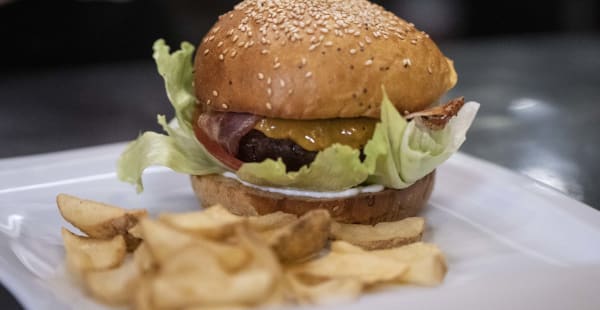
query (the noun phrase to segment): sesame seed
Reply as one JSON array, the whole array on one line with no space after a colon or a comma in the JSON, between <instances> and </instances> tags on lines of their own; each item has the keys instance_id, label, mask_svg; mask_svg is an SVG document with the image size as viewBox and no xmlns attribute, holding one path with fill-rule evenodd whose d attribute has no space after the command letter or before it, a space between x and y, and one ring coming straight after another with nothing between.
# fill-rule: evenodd
<instances>
[{"instance_id":1,"label":"sesame seed","mask_svg":"<svg viewBox=\"0 0 600 310\"><path fill-rule=\"evenodd\" d=\"M264 78L264 74L262 73L258 73L258 78L259 80L263 80Z\"/></svg>"},{"instance_id":2,"label":"sesame seed","mask_svg":"<svg viewBox=\"0 0 600 310\"><path fill-rule=\"evenodd\" d=\"M254 31L258 31L262 44L271 44L266 38L267 30L272 30L270 35L280 44L293 43L300 41L308 41L310 45L323 42L325 37L309 38L317 33L326 35L330 33L341 38L348 36L364 37L367 32L369 36L362 40L368 44L373 43L372 38L387 38L393 36L401 38L411 31L422 37L426 37L425 33L415 29L413 24L408 23L377 5L363 0L330 1L320 0L306 0L302 1L284 0L246 0L234 6L238 15L230 14L230 19L239 16L240 21L231 28L245 33L248 37L252 36ZM230 32L227 36L233 36L235 32ZM255 24L258 28L252 29ZM309 37L302 38L304 34Z\"/></svg>"},{"instance_id":3,"label":"sesame seed","mask_svg":"<svg viewBox=\"0 0 600 310\"><path fill-rule=\"evenodd\" d=\"M427 67L427 70L429 74L432 74L433 72L431 67Z\"/></svg>"},{"instance_id":4,"label":"sesame seed","mask_svg":"<svg viewBox=\"0 0 600 310\"><path fill-rule=\"evenodd\" d=\"M289 95L291 95L293 93L293 89L289 89L288 94Z\"/></svg>"},{"instance_id":5,"label":"sesame seed","mask_svg":"<svg viewBox=\"0 0 600 310\"><path fill-rule=\"evenodd\" d=\"M265 49L264 48L261 52L262 55L264 55L268 53L269 51Z\"/></svg>"},{"instance_id":6,"label":"sesame seed","mask_svg":"<svg viewBox=\"0 0 600 310\"><path fill-rule=\"evenodd\" d=\"M209 98L206 102L206 105L210 105L211 104L211 100Z\"/></svg>"},{"instance_id":7,"label":"sesame seed","mask_svg":"<svg viewBox=\"0 0 600 310\"><path fill-rule=\"evenodd\" d=\"M280 85L282 88L285 87L285 81L282 79L280 79Z\"/></svg>"},{"instance_id":8,"label":"sesame seed","mask_svg":"<svg viewBox=\"0 0 600 310\"><path fill-rule=\"evenodd\" d=\"M233 58L237 55L237 51L235 50L233 50L230 55L231 58Z\"/></svg>"},{"instance_id":9,"label":"sesame seed","mask_svg":"<svg viewBox=\"0 0 600 310\"><path fill-rule=\"evenodd\" d=\"M215 36L213 35L211 35L208 39L208 41L210 41L214 40Z\"/></svg>"},{"instance_id":10,"label":"sesame seed","mask_svg":"<svg viewBox=\"0 0 600 310\"><path fill-rule=\"evenodd\" d=\"M366 61L365 64L367 66L369 66L373 64L373 60L370 59Z\"/></svg>"},{"instance_id":11,"label":"sesame seed","mask_svg":"<svg viewBox=\"0 0 600 310\"><path fill-rule=\"evenodd\" d=\"M304 66L307 64L307 59L303 57L301 60L301 65Z\"/></svg>"},{"instance_id":12,"label":"sesame seed","mask_svg":"<svg viewBox=\"0 0 600 310\"><path fill-rule=\"evenodd\" d=\"M323 44L328 47L333 46L333 42L332 41L328 41Z\"/></svg>"},{"instance_id":13,"label":"sesame seed","mask_svg":"<svg viewBox=\"0 0 600 310\"><path fill-rule=\"evenodd\" d=\"M224 43L222 42L224 41L220 41L217 45L217 47L222 47Z\"/></svg>"},{"instance_id":14,"label":"sesame seed","mask_svg":"<svg viewBox=\"0 0 600 310\"><path fill-rule=\"evenodd\" d=\"M228 109L228 105L224 103L221 105L223 109Z\"/></svg>"},{"instance_id":15,"label":"sesame seed","mask_svg":"<svg viewBox=\"0 0 600 310\"><path fill-rule=\"evenodd\" d=\"M410 59L409 58L405 58L404 60L403 58L403 66L406 68L412 65L412 63Z\"/></svg>"},{"instance_id":16,"label":"sesame seed","mask_svg":"<svg viewBox=\"0 0 600 310\"><path fill-rule=\"evenodd\" d=\"M319 45L320 44L313 44L309 47L309 51L312 51L316 49Z\"/></svg>"},{"instance_id":17,"label":"sesame seed","mask_svg":"<svg viewBox=\"0 0 600 310\"><path fill-rule=\"evenodd\" d=\"M281 65L281 63L276 63L273 67L274 69L278 69Z\"/></svg>"},{"instance_id":18,"label":"sesame seed","mask_svg":"<svg viewBox=\"0 0 600 310\"><path fill-rule=\"evenodd\" d=\"M218 92L215 90L213 90L212 93L214 97L217 97L218 96Z\"/></svg>"},{"instance_id":19,"label":"sesame seed","mask_svg":"<svg viewBox=\"0 0 600 310\"><path fill-rule=\"evenodd\" d=\"M267 91L268 96L271 96L272 94L272 89L270 88L268 88Z\"/></svg>"},{"instance_id":20,"label":"sesame seed","mask_svg":"<svg viewBox=\"0 0 600 310\"><path fill-rule=\"evenodd\" d=\"M355 54L357 53L357 50L353 48L354 49L351 49L349 50L350 54L354 55Z\"/></svg>"},{"instance_id":21,"label":"sesame seed","mask_svg":"<svg viewBox=\"0 0 600 310\"><path fill-rule=\"evenodd\" d=\"M236 42L239 38L239 36L237 35L235 35L232 40L234 42Z\"/></svg>"},{"instance_id":22,"label":"sesame seed","mask_svg":"<svg viewBox=\"0 0 600 310\"><path fill-rule=\"evenodd\" d=\"M222 54L219 55L219 60L223 61L224 59L224 55Z\"/></svg>"},{"instance_id":23,"label":"sesame seed","mask_svg":"<svg viewBox=\"0 0 600 310\"><path fill-rule=\"evenodd\" d=\"M273 109L272 108L272 106L270 102L267 102L266 104L266 108L269 110Z\"/></svg>"},{"instance_id":24,"label":"sesame seed","mask_svg":"<svg viewBox=\"0 0 600 310\"><path fill-rule=\"evenodd\" d=\"M309 73L308 71L305 75L305 78L309 78L312 77L313 73L309 71Z\"/></svg>"},{"instance_id":25,"label":"sesame seed","mask_svg":"<svg viewBox=\"0 0 600 310\"><path fill-rule=\"evenodd\" d=\"M267 80L267 85L271 85L272 81L270 77L268 77Z\"/></svg>"},{"instance_id":26,"label":"sesame seed","mask_svg":"<svg viewBox=\"0 0 600 310\"><path fill-rule=\"evenodd\" d=\"M204 55L210 54L209 53L209 49L205 49L204 51Z\"/></svg>"}]
</instances>

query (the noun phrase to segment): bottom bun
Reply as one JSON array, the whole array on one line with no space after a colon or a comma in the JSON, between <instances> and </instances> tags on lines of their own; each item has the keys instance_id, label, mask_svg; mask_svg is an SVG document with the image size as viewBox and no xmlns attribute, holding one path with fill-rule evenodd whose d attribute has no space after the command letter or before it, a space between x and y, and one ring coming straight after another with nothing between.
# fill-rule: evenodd
<instances>
[{"instance_id":1,"label":"bottom bun","mask_svg":"<svg viewBox=\"0 0 600 310\"><path fill-rule=\"evenodd\" d=\"M220 204L235 214L247 216L268 214L278 211L300 215L315 209L323 209L328 210L334 220L343 223L372 224L389 221L394 221L417 215L426 204L433 189L435 170L406 189L388 189L373 193L363 193L353 196L341 198L328 198L324 199L292 196L269 192L246 186L236 180L219 175L192 176L191 180L194 191L203 206L210 206L216 204Z\"/></svg>"}]
</instances>

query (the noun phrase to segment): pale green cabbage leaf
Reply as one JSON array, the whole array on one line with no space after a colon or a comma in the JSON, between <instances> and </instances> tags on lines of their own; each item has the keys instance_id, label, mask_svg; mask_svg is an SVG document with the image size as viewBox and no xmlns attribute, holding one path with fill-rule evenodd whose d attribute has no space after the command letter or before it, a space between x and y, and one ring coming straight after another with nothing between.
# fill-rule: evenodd
<instances>
[{"instance_id":1,"label":"pale green cabbage leaf","mask_svg":"<svg viewBox=\"0 0 600 310\"><path fill-rule=\"evenodd\" d=\"M159 40L154 43L153 54L159 73L164 78L167 95L175 111L176 122L168 124L163 114L157 117L159 123L167 135L150 132L146 132L128 145L117 162L117 174L119 179L137 185L138 192L143 190L142 173L148 166L165 166L182 173L197 175L220 173L225 170L219 161L214 158L195 137L193 130L192 122L194 107L197 101L194 95L193 84L193 70L192 59L194 48L190 43L185 42L181 44L181 49L171 54L170 49L163 40Z\"/></svg>"}]
</instances>

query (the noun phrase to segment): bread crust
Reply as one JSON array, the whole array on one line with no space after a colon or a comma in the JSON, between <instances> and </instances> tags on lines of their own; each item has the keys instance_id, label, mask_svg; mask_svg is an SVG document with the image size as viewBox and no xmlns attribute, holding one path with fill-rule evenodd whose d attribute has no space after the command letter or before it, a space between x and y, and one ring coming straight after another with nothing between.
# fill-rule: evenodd
<instances>
[{"instance_id":1,"label":"bread crust","mask_svg":"<svg viewBox=\"0 0 600 310\"><path fill-rule=\"evenodd\" d=\"M191 181L195 193L202 205L207 206L215 204L221 204L233 213L246 216L261 215L280 211L293 214L301 215L313 209L323 209L328 210L334 220L342 223L371 224L388 221L394 221L417 215L427 203L433 189L435 170L408 188L398 190L389 188L376 193L365 193L345 198L329 199L320 199L292 196L268 192L245 186L236 180L218 175L192 176Z\"/></svg>"},{"instance_id":2,"label":"bread crust","mask_svg":"<svg viewBox=\"0 0 600 310\"><path fill-rule=\"evenodd\" d=\"M379 6L364 0L322 1L312 0L281 1L272 3L275 8L260 8L256 0L245 0L232 11L221 16L198 47L195 59L195 90L200 103L211 109L223 111L244 112L275 118L292 119L320 119L362 117L379 118L383 85L392 102L402 113L424 110L455 85L457 79L452 62L445 57L428 35Z\"/></svg>"}]
</instances>

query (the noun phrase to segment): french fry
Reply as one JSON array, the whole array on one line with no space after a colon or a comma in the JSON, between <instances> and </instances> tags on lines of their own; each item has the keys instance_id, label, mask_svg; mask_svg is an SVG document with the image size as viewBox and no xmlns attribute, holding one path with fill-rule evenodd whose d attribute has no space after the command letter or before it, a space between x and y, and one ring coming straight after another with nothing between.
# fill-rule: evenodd
<instances>
[{"instance_id":1,"label":"french fry","mask_svg":"<svg viewBox=\"0 0 600 310\"><path fill-rule=\"evenodd\" d=\"M357 246L351 244L344 241L336 241L331 243L331 251L338 253L368 253L372 255L401 262L407 264L408 270L399 279L400 282L426 286L431 286L440 284L443 280L447 271L447 266L445 258L442 252L436 245L422 242L418 242L395 248L370 251L366 251Z\"/></svg>"},{"instance_id":2,"label":"french fry","mask_svg":"<svg viewBox=\"0 0 600 310\"><path fill-rule=\"evenodd\" d=\"M324 210L315 210L307 213L297 220L286 225L278 228L268 234L263 234L274 251L282 262L292 262L314 256L321 252L327 243L331 222L331 218L328 212Z\"/></svg>"},{"instance_id":3,"label":"french fry","mask_svg":"<svg viewBox=\"0 0 600 310\"><path fill-rule=\"evenodd\" d=\"M298 274L304 274L319 278L328 279L354 279L365 285L371 285L388 282L400 279L403 274L408 270L407 264L393 259L374 255L368 252L356 253L346 253L330 252L325 256L293 267L292 272Z\"/></svg>"},{"instance_id":4,"label":"french fry","mask_svg":"<svg viewBox=\"0 0 600 310\"><path fill-rule=\"evenodd\" d=\"M219 239L225 238L233 233L233 228L246 222L246 218L232 214L223 207L219 205L215 205L202 211L191 212L172 214L160 214L159 220L177 229L191 233L195 233L208 238Z\"/></svg>"},{"instance_id":5,"label":"french fry","mask_svg":"<svg viewBox=\"0 0 600 310\"><path fill-rule=\"evenodd\" d=\"M344 300L350 300L358 298L361 294L363 289L363 285L360 281L350 278L320 279L316 281L304 281L302 276L290 272L286 274L285 278L288 289L292 291L292 295L299 304L325 304L338 302Z\"/></svg>"},{"instance_id":6,"label":"french fry","mask_svg":"<svg viewBox=\"0 0 600 310\"><path fill-rule=\"evenodd\" d=\"M87 288L93 297L105 303L112 305L125 305L129 303L132 297L131 293L137 283L140 272L133 260L126 260L118 267L114 269L91 271L85 274L84 281Z\"/></svg>"},{"instance_id":7,"label":"french fry","mask_svg":"<svg viewBox=\"0 0 600 310\"><path fill-rule=\"evenodd\" d=\"M291 214L278 211L276 212L259 216L254 216L248 217L248 222L250 227L253 231L260 232L271 231L285 226L294 222L298 220L298 216Z\"/></svg>"},{"instance_id":8,"label":"french fry","mask_svg":"<svg viewBox=\"0 0 600 310\"><path fill-rule=\"evenodd\" d=\"M415 242L421 240L424 229L424 219L419 217L413 217L394 222L383 222L375 225L345 224L334 222L331 226L331 235L333 239L339 240L343 240L366 249L370 250L397 247Z\"/></svg>"},{"instance_id":9,"label":"french fry","mask_svg":"<svg viewBox=\"0 0 600 310\"><path fill-rule=\"evenodd\" d=\"M378 287L406 283L429 286L441 283L445 275L447 268L443 254L435 245L414 241L420 238L424 225L423 218L413 218L372 226L332 223L329 213L323 210L313 210L300 217L280 212L246 218L231 214L219 205L204 211L161 215L158 220L149 219L144 212L137 213L123 209L66 195L58 195L59 209L65 218L91 237L79 236L63 228L62 233L69 270L78 277L93 298L111 305L128 305L141 310L168 309L208 309L223 310L270 306L293 302L299 304L323 304L358 298L362 293ZM329 253L327 248L329 238L346 240L331 241ZM128 248L135 249L131 257L126 257Z\"/></svg>"},{"instance_id":10,"label":"french fry","mask_svg":"<svg viewBox=\"0 0 600 310\"><path fill-rule=\"evenodd\" d=\"M61 233L65 247L67 264L68 268L77 275L82 276L86 271L107 269L116 267L120 265L125 257L126 253L126 246L123 236L118 235L110 239L95 239L76 235L65 228L62 228Z\"/></svg>"},{"instance_id":11,"label":"french fry","mask_svg":"<svg viewBox=\"0 0 600 310\"><path fill-rule=\"evenodd\" d=\"M59 194L56 199L57 204L62 217L74 226L92 238L105 239L112 238L117 235L124 235L128 251L133 251L138 245L140 240L128 234L128 230L134 226L142 218L147 216L147 211L143 209L132 210L128 210L98 202L87 200L64 194Z\"/></svg>"},{"instance_id":12,"label":"french fry","mask_svg":"<svg viewBox=\"0 0 600 310\"><path fill-rule=\"evenodd\" d=\"M202 247L195 244L182 250L162 267L159 274L153 283L153 303L159 308L177 308L202 305L213 306L237 304L245 305L258 303L266 297L271 292L276 280L271 270L265 268L263 261L256 265L264 268L248 268L234 274L230 274L220 266L219 259L214 254ZM263 255L256 255L257 258Z\"/></svg>"}]
</instances>

